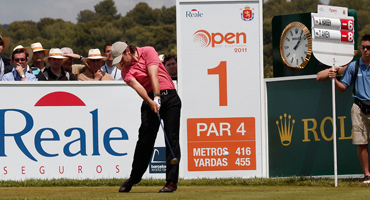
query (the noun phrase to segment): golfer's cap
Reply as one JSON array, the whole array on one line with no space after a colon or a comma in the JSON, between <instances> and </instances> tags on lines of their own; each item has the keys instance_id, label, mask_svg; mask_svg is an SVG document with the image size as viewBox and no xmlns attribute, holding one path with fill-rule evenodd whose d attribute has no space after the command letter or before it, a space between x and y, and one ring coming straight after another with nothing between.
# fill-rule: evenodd
<instances>
[{"instance_id":1,"label":"golfer's cap","mask_svg":"<svg viewBox=\"0 0 370 200\"><path fill-rule=\"evenodd\" d=\"M126 49L128 45L124 42L116 42L112 45L111 50L111 54L113 58L112 64L115 65L120 62L122 58L122 54Z\"/></svg>"}]
</instances>

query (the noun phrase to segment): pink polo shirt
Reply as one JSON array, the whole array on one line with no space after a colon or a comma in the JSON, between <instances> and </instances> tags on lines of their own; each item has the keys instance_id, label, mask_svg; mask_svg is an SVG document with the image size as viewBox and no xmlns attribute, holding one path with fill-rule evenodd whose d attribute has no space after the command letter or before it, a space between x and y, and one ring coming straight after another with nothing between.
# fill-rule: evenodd
<instances>
[{"instance_id":1,"label":"pink polo shirt","mask_svg":"<svg viewBox=\"0 0 370 200\"><path fill-rule=\"evenodd\" d=\"M131 79L136 79L145 89L148 93L153 92L151 82L148 71L148 67L152 65L159 65L158 72L158 77L160 88L160 90L175 89L175 87L171 78L164 66L158 57L158 54L154 48L149 46L147 47L140 47L142 48L137 47L138 57L138 61L131 64L131 66L123 66L121 73L123 80L127 83L129 83Z\"/></svg>"}]
</instances>

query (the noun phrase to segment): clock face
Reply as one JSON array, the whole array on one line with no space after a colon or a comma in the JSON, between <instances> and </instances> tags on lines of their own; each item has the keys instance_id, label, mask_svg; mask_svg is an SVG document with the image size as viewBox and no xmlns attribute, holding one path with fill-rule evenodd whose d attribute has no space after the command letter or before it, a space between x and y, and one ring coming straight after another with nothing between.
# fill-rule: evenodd
<instances>
[{"instance_id":1,"label":"clock face","mask_svg":"<svg viewBox=\"0 0 370 200\"><path fill-rule=\"evenodd\" d=\"M309 31L306 26L299 22L292 22L286 26L282 33L280 43L280 51L281 57L285 65L293 69L299 70L304 68L308 63L311 57L312 51L312 40L311 35Z\"/></svg>"}]
</instances>

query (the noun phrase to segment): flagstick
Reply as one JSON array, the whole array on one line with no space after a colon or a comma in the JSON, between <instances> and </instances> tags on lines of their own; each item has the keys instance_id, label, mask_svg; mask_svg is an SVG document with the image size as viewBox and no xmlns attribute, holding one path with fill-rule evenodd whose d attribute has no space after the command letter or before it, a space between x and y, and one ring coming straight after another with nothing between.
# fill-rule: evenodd
<instances>
[{"instance_id":1,"label":"flagstick","mask_svg":"<svg viewBox=\"0 0 370 200\"><path fill-rule=\"evenodd\" d=\"M336 108L335 91L335 78L333 78L332 81L332 98L333 122L333 140L334 158L334 168L335 182L335 186L336 188L338 184L337 165L337 152L336 135ZM335 70L335 58L333 58L333 64L332 69Z\"/></svg>"}]
</instances>

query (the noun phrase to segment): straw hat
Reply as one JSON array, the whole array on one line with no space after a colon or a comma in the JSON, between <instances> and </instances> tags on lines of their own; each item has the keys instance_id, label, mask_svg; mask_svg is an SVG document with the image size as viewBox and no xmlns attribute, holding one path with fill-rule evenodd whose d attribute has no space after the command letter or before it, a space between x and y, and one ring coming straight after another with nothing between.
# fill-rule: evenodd
<instances>
[{"instance_id":1,"label":"straw hat","mask_svg":"<svg viewBox=\"0 0 370 200\"><path fill-rule=\"evenodd\" d=\"M32 60L33 54L33 52L31 48L29 47L24 47L21 45L19 45L14 48L12 53L11 56L13 59L13 55L14 51L19 50L17 49L21 49L25 50L29 55L28 58L28 60L29 58L28 63Z\"/></svg>"},{"instance_id":2,"label":"straw hat","mask_svg":"<svg viewBox=\"0 0 370 200\"><path fill-rule=\"evenodd\" d=\"M85 62L89 59L102 59L104 61L108 58L104 56L101 56L101 53L99 49L90 49L88 53L88 57L83 59L84 63Z\"/></svg>"},{"instance_id":3,"label":"straw hat","mask_svg":"<svg viewBox=\"0 0 370 200\"><path fill-rule=\"evenodd\" d=\"M9 43L10 43L8 39L4 38L0 35L0 40L2 40L4 44L4 46L3 51L4 51L9 47Z\"/></svg>"},{"instance_id":4,"label":"straw hat","mask_svg":"<svg viewBox=\"0 0 370 200\"><path fill-rule=\"evenodd\" d=\"M49 56L44 58L44 61L48 62L49 57L50 58L62 59L64 60L68 58L66 56L65 58L62 54L61 49L57 48L51 48L49 52Z\"/></svg>"},{"instance_id":5,"label":"straw hat","mask_svg":"<svg viewBox=\"0 0 370 200\"><path fill-rule=\"evenodd\" d=\"M50 52L49 51L48 49L43 49L43 48L40 42L35 43L31 44L31 47L34 53L35 52L44 51L45 56L46 55Z\"/></svg>"}]
</instances>

